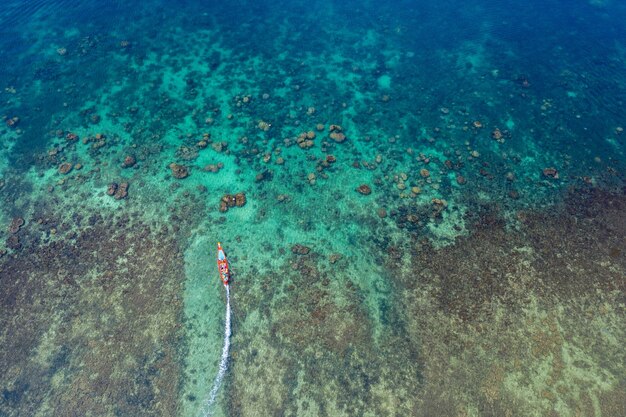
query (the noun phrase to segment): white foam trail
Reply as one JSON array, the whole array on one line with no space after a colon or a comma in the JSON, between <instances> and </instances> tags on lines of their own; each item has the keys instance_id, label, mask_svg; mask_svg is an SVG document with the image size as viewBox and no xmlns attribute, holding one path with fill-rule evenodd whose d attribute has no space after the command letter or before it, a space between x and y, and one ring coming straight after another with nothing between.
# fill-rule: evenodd
<instances>
[{"instance_id":1,"label":"white foam trail","mask_svg":"<svg viewBox=\"0 0 626 417\"><path fill-rule=\"evenodd\" d=\"M212 405L215 403L219 389L228 367L228 360L230 343L231 327L230 290L229 292L230 286L226 284L226 314L225 321L224 342L220 364L218 373L215 378L212 389L210 392L209 397L203 409L203 416L208 417L212 415Z\"/></svg>"}]
</instances>

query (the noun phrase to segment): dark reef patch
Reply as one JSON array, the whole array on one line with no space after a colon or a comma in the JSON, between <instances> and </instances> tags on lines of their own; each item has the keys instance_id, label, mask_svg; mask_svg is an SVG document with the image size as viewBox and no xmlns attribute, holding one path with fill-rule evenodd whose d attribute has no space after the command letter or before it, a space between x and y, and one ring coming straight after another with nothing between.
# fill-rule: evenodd
<instances>
[{"instance_id":1,"label":"dark reef patch","mask_svg":"<svg viewBox=\"0 0 626 417\"><path fill-rule=\"evenodd\" d=\"M181 314L182 257L175 239L164 231L124 217L103 214L88 226L64 232L60 226L57 238L50 238L48 224L63 223L55 212L40 207L41 220L21 230L23 249L9 253L0 260L0 345L4 347L0 351L0 414L4 416L33 415L39 412L52 415L86 415L94 412L101 415L176 415L178 408L178 387L181 352Z\"/></svg>"}]
</instances>

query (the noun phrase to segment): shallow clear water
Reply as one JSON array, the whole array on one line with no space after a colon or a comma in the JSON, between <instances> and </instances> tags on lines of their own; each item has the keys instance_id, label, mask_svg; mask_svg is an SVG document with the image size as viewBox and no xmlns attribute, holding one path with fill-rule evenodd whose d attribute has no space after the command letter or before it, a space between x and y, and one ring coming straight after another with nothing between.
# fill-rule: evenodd
<instances>
[{"instance_id":1,"label":"shallow clear water","mask_svg":"<svg viewBox=\"0 0 626 417\"><path fill-rule=\"evenodd\" d=\"M624 334L626 113L626 5L612 0L550 1L360 1L112 2L5 1L0 13L0 225L0 416L97 415L200 415L205 412L222 354L226 300L215 266L215 242L222 241L232 265L232 332L228 369L210 413L220 416L566 416L626 415L626 375L621 344Z\"/></svg>"}]
</instances>

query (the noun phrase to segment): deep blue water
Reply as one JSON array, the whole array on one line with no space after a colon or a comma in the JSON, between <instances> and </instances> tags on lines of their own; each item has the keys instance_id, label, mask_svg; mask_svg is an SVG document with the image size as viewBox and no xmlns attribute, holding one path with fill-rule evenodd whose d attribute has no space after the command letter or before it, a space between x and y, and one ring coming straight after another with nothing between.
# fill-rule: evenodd
<instances>
[{"instance_id":1,"label":"deep blue water","mask_svg":"<svg viewBox=\"0 0 626 417\"><path fill-rule=\"evenodd\" d=\"M20 99L5 103L5 112L27 115L29 109L46 109L46 114L61 111L64 99L58 88L73 89L81 94L77 101L90 99L123 77L128 63L140 61L151 52L175 51L183 56L188 47L175 35L177 31L215 30L223 47L235 50L240 57L258 57L269 62L281 53L287 54L280 66L302 83L309 77L322 77L317 84L305 86L326 95L323 74L311 74L302 62L310 59L320 63L330 56L345 57L343 70L348 71L360 62L367 63L371 85L379 73L389 72L395 81L391 91L397 99L393 109L396 114L408 114L417 109L423 113L413 126L433 116L428 112L453 102L496 120L503 117L504 109L513 113L524 130L541 129L536 121L538 103L543 99L555 100L554 126L540 132L543 147L596 146L603 151L602 139L623 122L623 105L625 97L625 77L622 39L626 38L622 22L625 15L624 5L617 1L537 2L457 2L276 2L147 2L137 5L121 2L9 2L2 10L0 83L26 93ZM50 126L50 119L21 117L26 137L19 142L27 149L43 145L42 135ZM122 38L132 40L132 49L124 61L116 62L110 55ZM374 45L354 47L370 30L380 36ZM399 56L399 64L390 70L386 66L385 47ZM276 80L250 73L250 82L260 86L269 85ZM54 55L54 45L60 45L71 51L66 60ZM532 87L521 100L518 85L527 79ZM463 56L479 52L481 61L478 68ZM550 133L558 125L570 129L570 133L556 136ZM567 100L563 95L574 90L579 92L578 101ZM218 65L216 56L206 56L208 65ZM331 98L337 102L350 98L336 95ZM584 123L574 118L576 114L585 114ZM364 83L357 88L366 90L374 86ZM34 83L41 82L41 88L31 92ZM498 73L497 80L488 74L495 69Z\"/></svg>"}]
</instances>

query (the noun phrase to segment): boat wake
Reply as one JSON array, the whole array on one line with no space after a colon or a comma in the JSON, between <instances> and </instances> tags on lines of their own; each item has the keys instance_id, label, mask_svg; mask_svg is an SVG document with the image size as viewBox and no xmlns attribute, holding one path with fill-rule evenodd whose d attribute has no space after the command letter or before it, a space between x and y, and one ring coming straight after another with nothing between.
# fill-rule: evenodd
<instances>
[{"instance_id":1,"label":"boat wake","mask_svg":"<svg viewBox=\"0 0 626 417\"><path fill-rule=\"evenodd\" d=\"M225 322L224 341L221 359L218 373L214 379L213 386L209 394L209 397L203 409L202 416L207 417L212 416L212 407L216 400L219 389L228 367L228 360L230 343L231 327L230 289L230 285L225 285L226 293L226 311Z\"/></svg>"}]
</instances>

